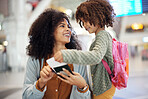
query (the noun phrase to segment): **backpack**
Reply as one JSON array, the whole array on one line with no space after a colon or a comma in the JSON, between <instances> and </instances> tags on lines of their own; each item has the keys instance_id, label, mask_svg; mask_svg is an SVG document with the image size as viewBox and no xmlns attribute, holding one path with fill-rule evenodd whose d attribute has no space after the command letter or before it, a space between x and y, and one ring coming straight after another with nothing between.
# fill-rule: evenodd
<instances>
[{"instance_id":1,"label":"backpack","mask_svg":"<svg viewBox=\"0 0 148 99\"><path fill-rule=\"evenodd\" d=\"M129 59L128 48L128 44L126 43L121 42L116 40L116 39L113 38L112 41L112 49L113 59L114 65L113 72L111 72L111 71L107 63L107 62L102 59L102 62L104 66L111 78L112 83L118 90L119 88L119 90L127 87L127 82L129 75Z\"/></svg>"}]
</instances>

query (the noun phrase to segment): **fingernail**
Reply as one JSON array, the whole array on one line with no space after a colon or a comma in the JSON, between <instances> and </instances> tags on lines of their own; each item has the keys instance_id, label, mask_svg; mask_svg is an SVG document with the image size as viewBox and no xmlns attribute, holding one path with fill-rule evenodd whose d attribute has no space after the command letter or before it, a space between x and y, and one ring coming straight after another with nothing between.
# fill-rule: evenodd
<instances>
[{"instance_id":1,"label":"fingernail","mask_svg":"<svg viewBox=\"0 0 148 99\"><path fill-rule=\"evenodd\" d=\"M62 70L67 70L64 68L62 68Z\"/></svg>"}]
</instances>

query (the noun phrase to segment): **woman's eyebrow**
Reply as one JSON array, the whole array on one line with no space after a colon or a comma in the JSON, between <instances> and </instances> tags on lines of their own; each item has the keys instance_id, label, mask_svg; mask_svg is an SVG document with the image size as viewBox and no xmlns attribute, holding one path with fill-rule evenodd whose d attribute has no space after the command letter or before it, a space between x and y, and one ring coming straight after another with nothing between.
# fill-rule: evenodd
<instances>
[{"instance_id":1,"label":"woman's eyebrow","mask_svg":"<svg viewBox=\"0 0 148 99\"><path fill-rule=\"evenodd\" d=\"M60 24L65 25L65 23L61 23L58 25L62 25Z\"/></svg>"}]
</instances>

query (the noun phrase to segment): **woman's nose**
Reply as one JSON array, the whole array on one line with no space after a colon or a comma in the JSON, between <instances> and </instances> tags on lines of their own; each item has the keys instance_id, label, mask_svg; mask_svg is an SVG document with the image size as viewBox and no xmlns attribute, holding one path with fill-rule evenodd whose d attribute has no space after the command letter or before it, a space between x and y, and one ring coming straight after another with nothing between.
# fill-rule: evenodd
<instances>
[{"instance_id":1,"label":"woman's nose","mask_svg":"<svg viewBox=\"0 0 148 99\"><path fill-rule=\"evenodd\" d=\"M68 27L65 29L68 31L70 31L70 28Z\"/></svg>"}]
</instances>

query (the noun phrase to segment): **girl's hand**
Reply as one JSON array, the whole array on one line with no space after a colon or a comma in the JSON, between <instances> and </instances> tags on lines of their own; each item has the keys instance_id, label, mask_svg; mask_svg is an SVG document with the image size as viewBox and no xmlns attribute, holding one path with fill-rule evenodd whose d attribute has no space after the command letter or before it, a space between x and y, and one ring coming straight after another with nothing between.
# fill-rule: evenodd
<instances>
[{"instance_id":1,"label":"girl's hand","mask_svg":"<svg viewBox=\"0 0 148 99\"><path fill-rule=\"evenodd\" d=\"M44 66L42 70L40 72L39 85L40 88L43 88L47 82L49 80L53 77L54 73L54 71L53 73L49 65L46 66Z\"/></svg>"},{"instance_id":2,"label":"girl's hand","mask_svg":"<svg viewBox=\"0 0 148 99\"><path fill-rule=\"evenodd\" d=\"M63 68L63 70L68 76L65 75L61 73L58 73L58 75L60 75L65 78L65 79L62 78L58 76L59 79L71 85L76 85L78 88L82 88L85 87L87 84L84 78L79 73L73 72L73 74L71 74L69 71ZM74 75L73 74L74 74Z\"/></svg>"},{"instance_id":3,"label":"girl's hand","mask_svg":"<svg viewBox=\"0 0 148 99\"><path fill-rule=\"evenodd\" d=\"M62 61L63 63L63 57L61 51L57 51L59 52L55 53L54 57L55 61L57 61L61 63Z\"/></svg>"}]
</instances>

